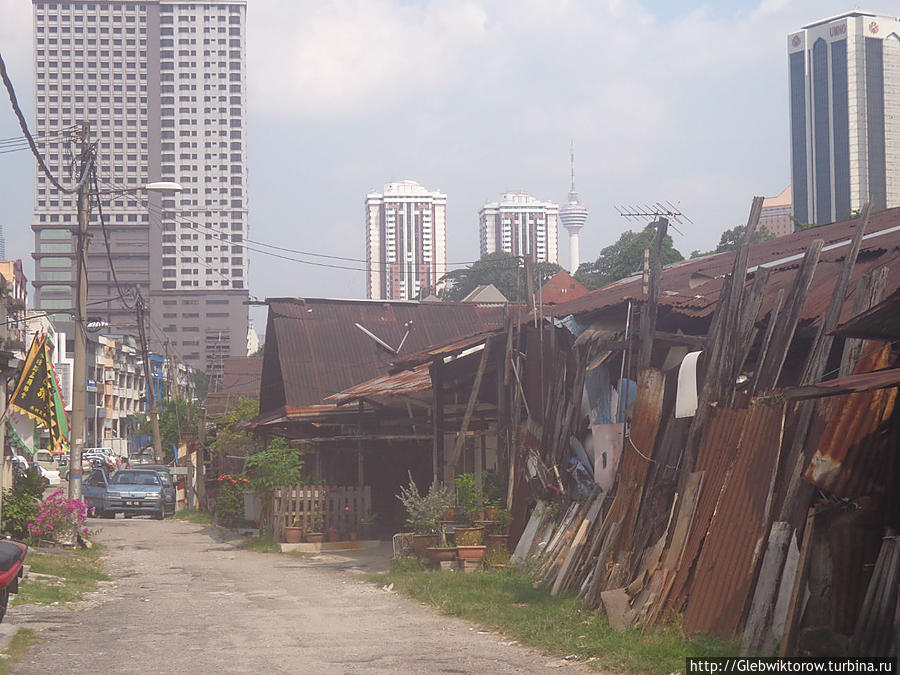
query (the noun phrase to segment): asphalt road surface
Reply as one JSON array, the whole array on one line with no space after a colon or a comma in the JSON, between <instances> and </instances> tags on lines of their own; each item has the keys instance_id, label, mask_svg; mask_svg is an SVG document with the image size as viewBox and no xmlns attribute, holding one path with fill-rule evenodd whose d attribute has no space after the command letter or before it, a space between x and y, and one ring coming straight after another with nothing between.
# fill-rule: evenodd
<instances>
[{"instance_id":1,"label":"asphalt road surface","mask_svg":"<svg viewBox=\"0 0 900 675\"><path fill-rule=\"evenodd\" d=\"M437 615L431 609L364 581L347 569L359 563L329 555L312 560L294 555L265 554L239 549L240 540L220 529L170 520L137 519L95 522L103 529L97 538L106 546L108 568L114 580L75 608L12 606L6 620L17 626L37 630L42 640L12 672L21 673L298 673L558 673L561 667L571 672L580 669L559 659L511 644L500 634L482 631L467 622Z\"/></svg>"}]
</instances>

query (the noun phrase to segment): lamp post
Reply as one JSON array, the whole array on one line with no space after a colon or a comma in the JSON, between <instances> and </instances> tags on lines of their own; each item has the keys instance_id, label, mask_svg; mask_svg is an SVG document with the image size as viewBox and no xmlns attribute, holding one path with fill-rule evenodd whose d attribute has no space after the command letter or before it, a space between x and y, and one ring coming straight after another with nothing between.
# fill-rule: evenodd
<instances>
[{"instance_id":1,"label":"lamp post","mask_svg":"<svg viewBox=\"0 0 900 675\"><path fill-rule=\"evenodd\" d=\"M84 429L86 369L87 287L86 251L90 209L90 181L84 180L78 190L78 215L76 275L77 287L75 302L75 326L72 409L70 445L70 469L68 477L68 497L81 500L83 472L82 453L84 442ZM94 150L90 142L90 122L82 121L79 129L81 176L87 171L93 171ZM117 190L122 193L142 190L157 191L181 191L181 185L170 182L156 182L132 189Z\"/></svg>"}]
</instances>

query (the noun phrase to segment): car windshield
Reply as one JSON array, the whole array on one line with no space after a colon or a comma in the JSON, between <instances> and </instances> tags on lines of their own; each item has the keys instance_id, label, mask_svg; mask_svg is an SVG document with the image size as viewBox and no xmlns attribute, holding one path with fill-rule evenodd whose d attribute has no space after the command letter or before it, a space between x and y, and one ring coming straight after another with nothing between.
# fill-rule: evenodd
<instances>
[{"instance_id":1,"label":"car windshield","mask_svg":"<svg viewBox=\"0 0 900 675\"><path fill-rule=\"evenodd\" d=\"M119 471L114 477L112 481L113 484L148 485L160 485L160 480L155 472L145 471L127 471Z\"/></svg>"}]
</instances>

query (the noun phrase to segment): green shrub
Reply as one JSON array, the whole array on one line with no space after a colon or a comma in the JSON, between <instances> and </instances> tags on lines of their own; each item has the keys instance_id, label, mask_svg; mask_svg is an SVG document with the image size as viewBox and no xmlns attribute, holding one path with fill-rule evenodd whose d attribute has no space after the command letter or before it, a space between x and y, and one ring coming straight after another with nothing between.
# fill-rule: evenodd
<instances>
[{"instance_id":1,"label":"green shrub","mask_svg":"<svg viewBox=\"0 0 900 675\"><path fill-rule=\"evenodd\" d=\"M245 483L240 479L236 479L229 475L221 477L219 481L220 486L216 504L216 521L220 524L227 527L233 527L243 522L245 516L244 511L244 495Z\"/></svg>"},{"instance_id":2,"label":"green shrub","mask_svg":"<svg viewBox=\"0 0 900 675\"><path fill-rule=\"evenodd\" d=\"M29 535L28 524L34 520L37 514L37 506L43 495L44 487L44 482L37 470L31 467L25 476L16 479L12 488L3 491L2 519L3 524L2 533L17 539L24 539Z\"/></svg>"}]
</instances>

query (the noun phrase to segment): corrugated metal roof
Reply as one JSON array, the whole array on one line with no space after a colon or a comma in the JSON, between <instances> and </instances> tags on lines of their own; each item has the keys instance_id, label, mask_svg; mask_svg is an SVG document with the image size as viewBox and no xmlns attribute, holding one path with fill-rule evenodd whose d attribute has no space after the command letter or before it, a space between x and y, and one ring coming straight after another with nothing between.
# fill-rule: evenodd
<instances>
[{"instance_id":1,"label":"corrugated metal roof","mask_svg":"<svg viewBox=\"0 0 900 675\"><path fill-rule=\"evenodd\" d=\"M895 489L884 485L888 475L884 469L888 461L886 454L890 444L890 438L877 432L882 424L892 417L897 396L897 388L872 390L856 389L865 393L855 393L817 403L817 411L826 423L812 459L804 475L805 479L824 490L841 497L853 498L869 494L879 489ZM891 362L891 348L887 346L860 362L857 369L877 368ZM840 379L846 380L884 377L886 373L900 374L900 368L856 375Z\"/></svg>"},{"instance_id":2,"label":"corrugated metal roof","mask_svg":"<svg viewBox=\"0 0 900 675\"><path fill-rule=\"evenodd\" d=\"M427 347L505 326L505 308L501 306L481 306L476 304L330 300L307 298L277 298L267 300L269 307L260 402L262 413L284 406L300 406L318 403L328 396L385 373L399 356L386 349L356 327L357 322L390 346L399 346L409 326L409 333L399 357L422 351Z\"/></svg>"},{"instance_id":3,"label":"corrugated metal roof","mask_svg":"<svg viewBox=\"0 0 900 675\"><path fill-rule=\"evenodd\" d=\"M402 396L429 390L432 385L430 373L430 364L425 363L409 371L404 371L391 375L382 375L328 397L324 401L342 404L361 399L376 399L394 396Z\"/></svg>"},{"instance_id":4,"label":"corrugated metal roof","mask_svg":"<svg viewBox=\"0 0 900 675\"><path fill-rule=\"evenodd\" d=\"M764 550L773 508L771 497L779 456L783 426L783 408L754 404L746 412L734 464L723 488L697 563L691 591L684 614L684 629L687 634L709 633L724 637L736 635L741 623L745 608L750 599L759 561Z\"/></svg>"},{"instance_id":5,"label":"corrugated metal roof","mask_svg":"<svg viewBox=\"0 0 900 675\"><path fill-rule=\"evenodd\" d=\"M819 319L827 308L857 221L850 220L817 227L754 245L750 251L748 270L758 266L771 267L772 271L761 310L761 316L769 312L779 288L790 289L802 255L815 239L824 239L825 247L800 318L814 321ZM659 301L661 309L699 318L709 317L714 310L725 275L731 273L736 252L728 252L670 265L663 270ZM894 208L871 216L854 271L853 281L876 266L889 265L887 292L900 288L900 240L900 208ZM597 313L621 305L630 299L642 300L641 279L638 275L608 285L581 298L545 309L544 313L559 316ZM842 318L849 318L853 302L845 302ZM851 283L849 295L855 293L855 283ZM751 274L747 283L753 283Z\"/></svg>"},{"instance_id":6,"label":"corrugated metal roof","mask_svg":"<svg viewBox=\"0 0 900 675\"><path fill-rule=\"evenodd\" d=\"M229 357L225 361L221 388L217 391L208 393L206 399L207 413L211 416L223 414L240 397L258 399L259 394L263 359L258 357Z\"/></svg>"},{"instance_id":7,"label":"corrugated metal roof","mask_svg":"<svg viewBox=\"0 0 900 675\"><path fill-rule=\"evenodd\" d=\"M784 398L792 400L827 397L855 393L868 392L900 385L900 368L892 368L868 373L856 374L811 385L792 388L785 390L783 394Z\"/></svg>"},{"instance_id":8,"label":"corrugated metal roof","mask_svg":"<svg viewBox=\"0 0 900 675\"><path fill-rule=\"evenodd\" d=\"M833 333L846 337L893 340L900 338L900 289L885 300L866 311L850 319L836 329Z\"/></svg>"},{"instance_id":9,"label":"corrugated metal roof","mask_svg":"<svg viewBox=\"0 0 900 675\"><path fill-rule=\"evenodd\" d=\"M426 349L394 362L392 369L394 371L411 368L423 363L432 361L438 358L451 356L460 353L485 341L490 336L500 332L500 329L480 333L462 339L454 340Z\"/></svg>"}]
</instances>

